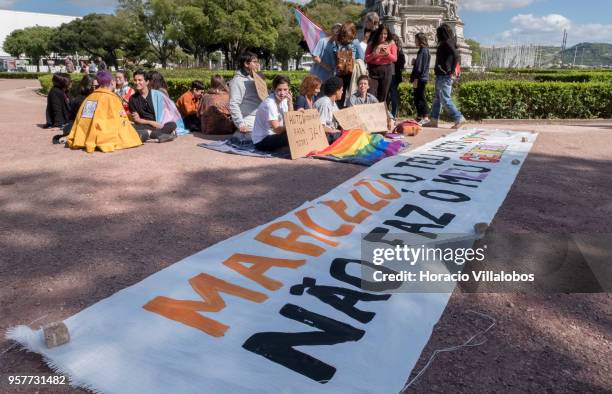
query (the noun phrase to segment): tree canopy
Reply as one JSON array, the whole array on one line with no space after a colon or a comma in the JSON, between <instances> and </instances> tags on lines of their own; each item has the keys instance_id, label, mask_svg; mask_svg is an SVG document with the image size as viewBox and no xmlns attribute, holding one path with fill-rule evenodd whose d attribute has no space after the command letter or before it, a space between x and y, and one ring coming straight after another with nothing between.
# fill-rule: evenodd
<instances>
[{"instance_id":1,"label":"tree canopy","mask_svg":"<svg viewBox=\"0 0 612 394\"><path fill-rule=\"evenodd\" d=\"M37 65L37 70L39 70L39 65L40 59L49 53L49 42L51 38L56 32L55 28L40 26L35 26L13 31L7 36L2 47L5 51L13 56L18 57L23 54L31 58L33 62Z\"/></svg>"},{"instance_id":2,"label":"tree canopy","mask_svg":"<svg viewBox=\"0 0 612 394\"><path fill-rule=\"evenodd\" d=\"M145 60L156 62L166 67L170 62L190 58L199 66L213 52L219 50L223 51L230 67L235 67L237 59L243 51L248 49L256 52L265 60L274 57L286 68L291 59L299 60L304 53L303 37L291 10L297 4L284 0L119 0L115 15L93 13L65 24L56 29L38 27L18 30L7 37L4 48L11 55L25 53L35 61L50 52L68 54L77 52L103 58L109 65L119 66L118 59L135 63ZM349 20L357 21L364 6L348 0L313 0L303 8L313 20L329 30L334 23Z\"/></svg>"}]
</instances>

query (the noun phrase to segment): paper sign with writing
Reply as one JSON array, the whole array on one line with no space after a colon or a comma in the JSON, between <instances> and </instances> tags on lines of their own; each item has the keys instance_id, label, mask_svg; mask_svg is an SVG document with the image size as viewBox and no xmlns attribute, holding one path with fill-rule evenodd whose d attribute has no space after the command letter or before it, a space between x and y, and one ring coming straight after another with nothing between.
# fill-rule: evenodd
<instances>
[{"instance_id":1,"label":"paper sign with writing","mask_svg":"<svg viewBox=\"0 0 612 394\"><path fill-rule=\"evenodd\" d=\"M266 81L258 74L253 72L253 76L258 96L262 101L266 99L267 98L269 94Z\"/></svg>"},{"instance_id":2,"label":"paper sign with writing","mask_svg":"<svg viewBox=\"0 0 612 394\"><path fill-rule=\"evenodd\" d=\"M342 128L342 129L347 130L358 128L370 133L375 132L388 131L388 117L386 108L384 103L377 103L375 104L367 104L350 107L334 113L334 116Z\"/></svg>"},{"instance_id":3,"label":"paper sign with writing","mask_svg":"<svg viewBox=\"0 0 612 394\"><path fill-rule=\"evenodd\" d=\"M324 149L329 146L324 130L321 124L318 111L315 109L300 111L292 111L284 114L284 123L287 130L287 134L291 153L291 158L295 159L306 156L310 152Z\"/></svg>"}]
</instances>

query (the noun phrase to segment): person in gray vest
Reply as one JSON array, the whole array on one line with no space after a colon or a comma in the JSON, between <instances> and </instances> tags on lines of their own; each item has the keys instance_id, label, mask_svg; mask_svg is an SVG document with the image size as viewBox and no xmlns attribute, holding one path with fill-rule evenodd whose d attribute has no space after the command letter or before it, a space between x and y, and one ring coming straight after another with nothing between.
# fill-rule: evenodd
<instances>
[{"instance_id":1,"label":"person in gray vest","mask_svg":"<svg viewBox=\"0 0 612 394\"><path fill-rule=\"evenodd\" d=\"M252 131L254 125L257 109L261 102L261 100L257 93L253 74L257 72L259 68L259 62L257 57L254 53L246 51L240 56L240 68L230 82L230 96L229 107L232 120L241 133L248 133Z\"/></svg>"}]
</instances>

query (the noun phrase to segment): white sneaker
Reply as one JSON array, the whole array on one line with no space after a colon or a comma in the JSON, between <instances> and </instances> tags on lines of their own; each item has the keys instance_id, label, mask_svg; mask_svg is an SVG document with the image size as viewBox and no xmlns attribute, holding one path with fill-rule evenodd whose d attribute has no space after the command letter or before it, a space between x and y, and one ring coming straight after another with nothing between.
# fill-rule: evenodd
<instances>
[{"instance_id":1,"label":"white sneaker","mask_svg":"<svg viewBox=\"0 0 612 394\"><path fill-rule=\"evenodd\" d=\"M422 127L434 128L438 128L438 120L436 119L430 119L430 120L423 124L422 123Z\"/></svg>"},{"instance_id":2,"label":"white sneaker","mask_svg":"<svg viewBox=\"0 0 612 394\"><path fill-rule=\"evenodd\" d=\"M468 121L463 117L461 117L461 119L455 123L452 127L454 129L459 129Z\"/></svg>"}]
</instances>

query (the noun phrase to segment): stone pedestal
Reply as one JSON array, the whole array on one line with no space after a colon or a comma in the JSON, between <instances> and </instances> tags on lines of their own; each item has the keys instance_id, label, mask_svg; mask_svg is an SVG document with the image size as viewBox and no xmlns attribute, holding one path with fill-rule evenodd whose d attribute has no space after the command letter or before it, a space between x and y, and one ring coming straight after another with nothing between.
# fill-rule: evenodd
<instances>
[{"instance_id":1,"label":"stone pedestal","mask_svg":"<svg viewBox=\"0 0 612 394\"><path fill-rule=\"evenodd\" d=\"M402 37L402 21L400 17L392 16L387 16L383 18L382 19L382 23L383 23L388 27L392 34L396 34L401 37Z\"/></svg>"}]
</instances>

